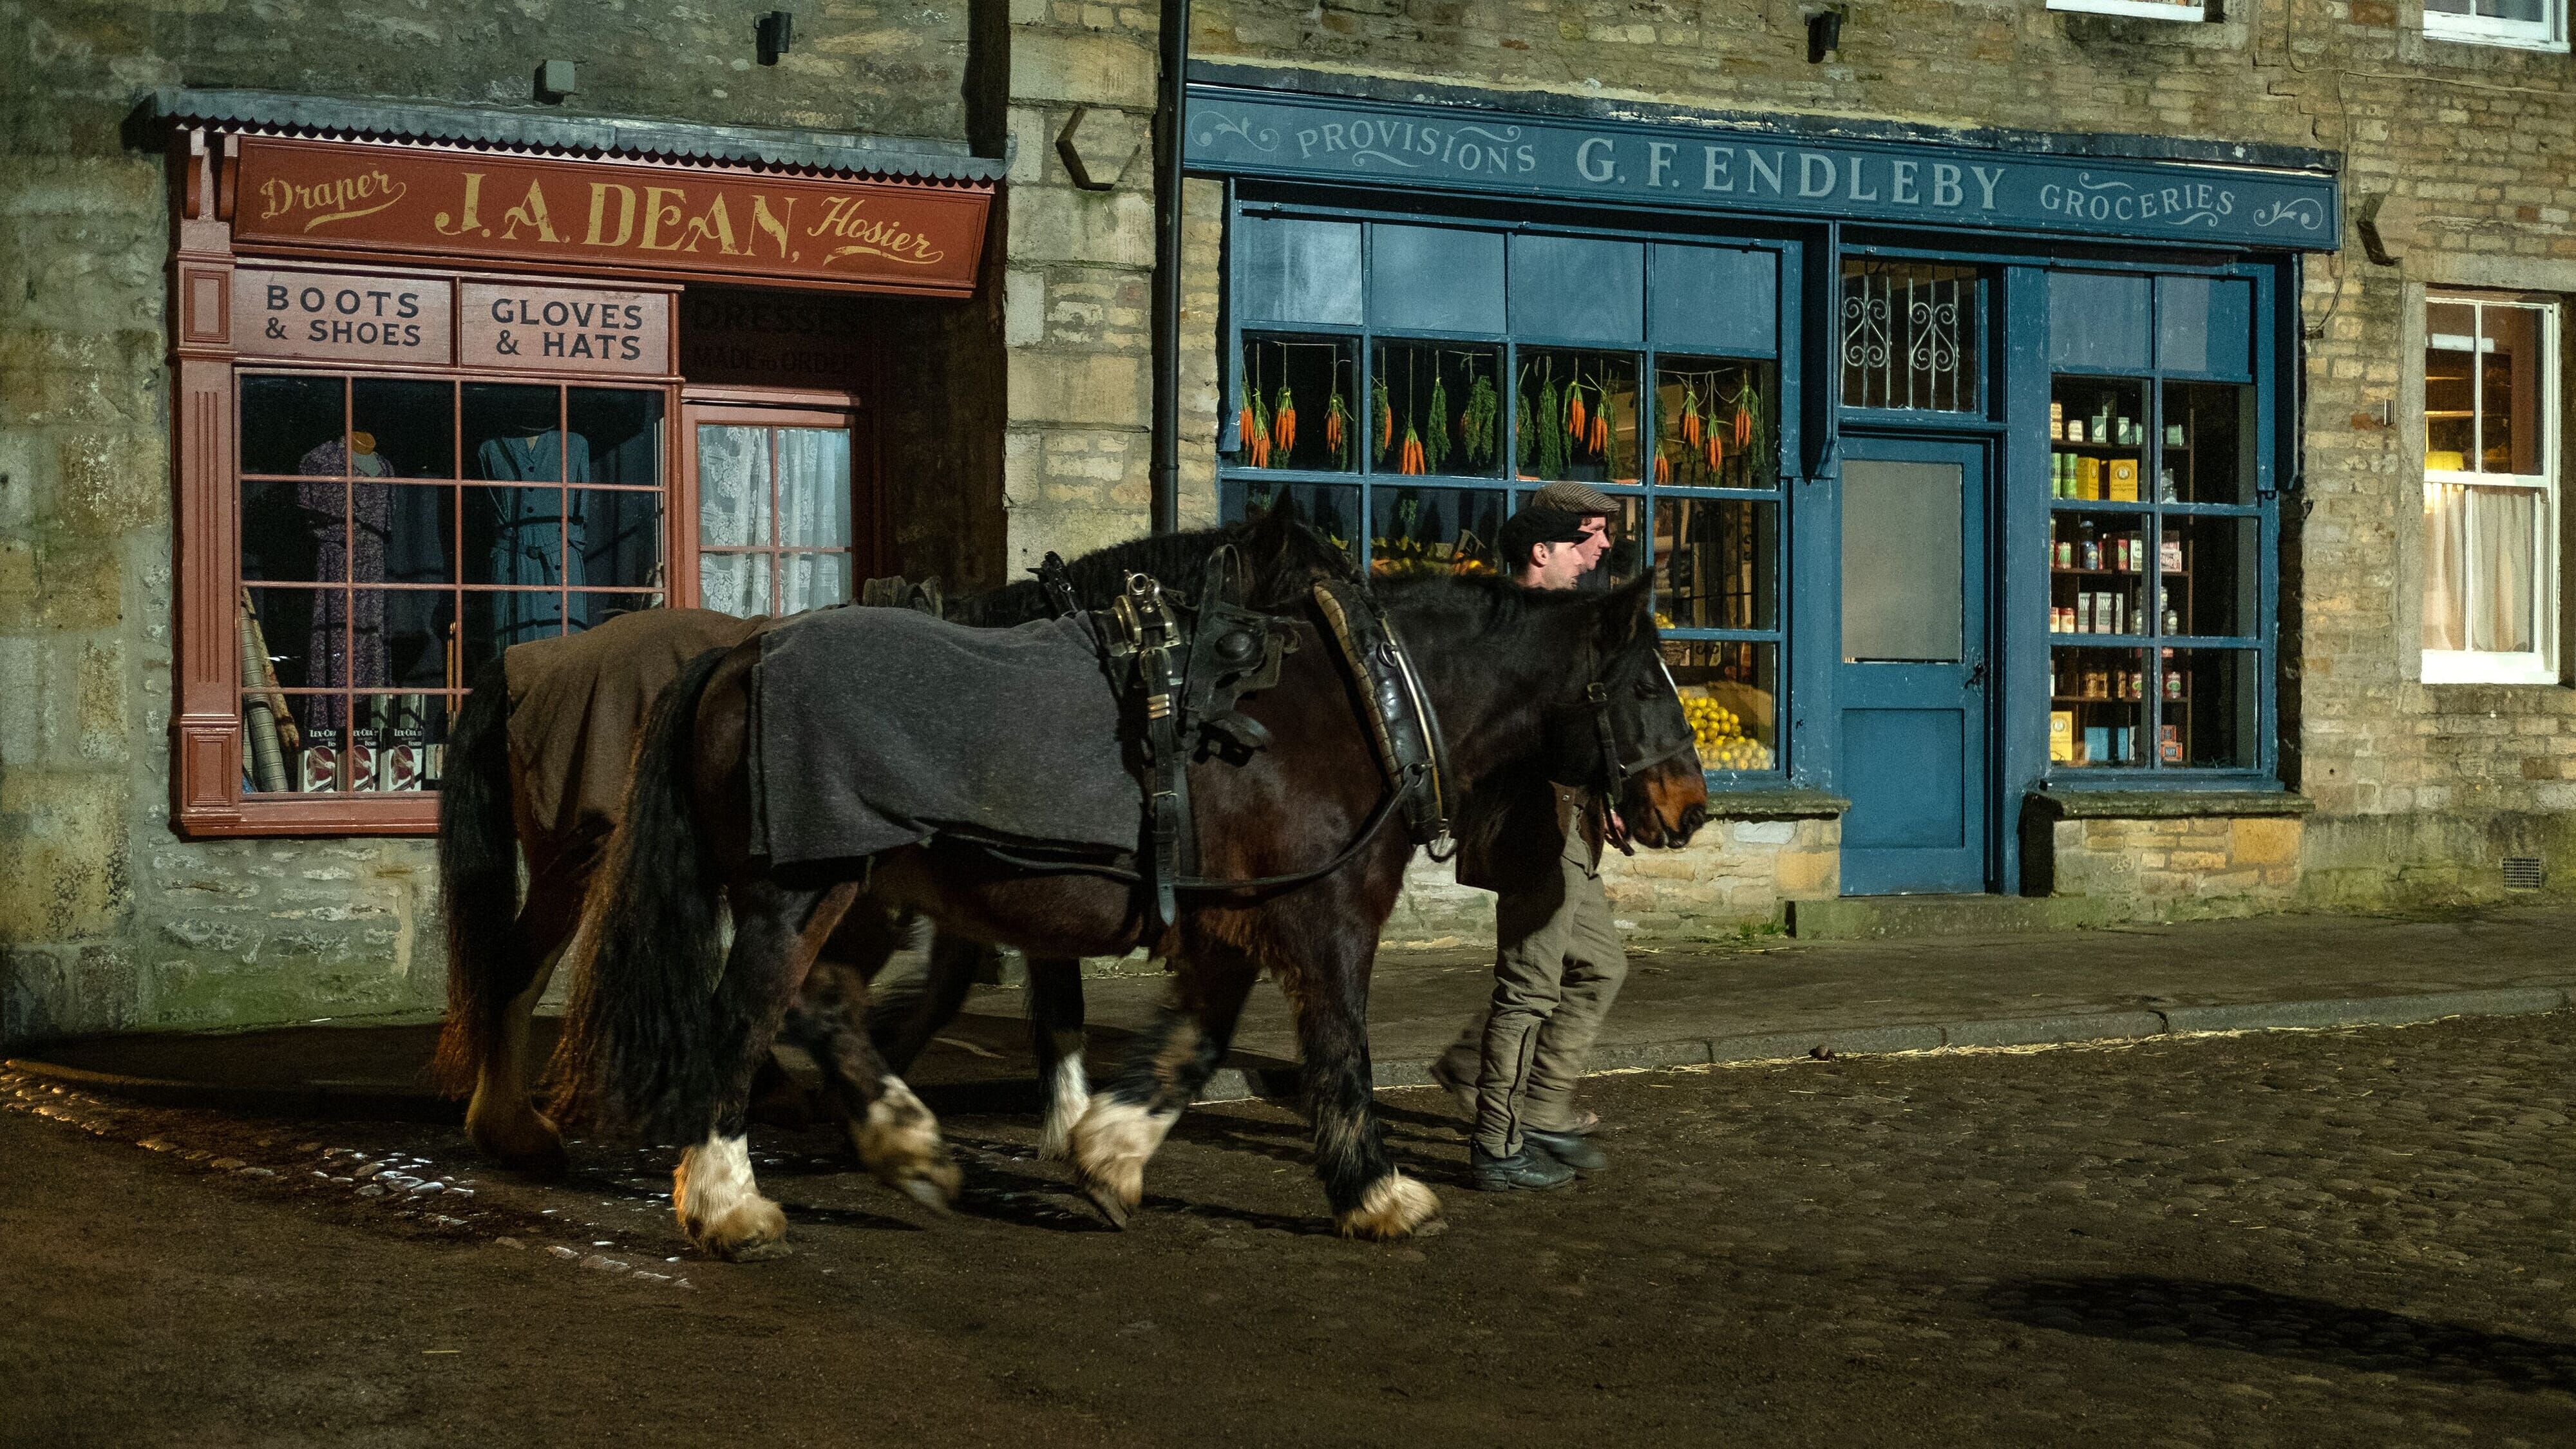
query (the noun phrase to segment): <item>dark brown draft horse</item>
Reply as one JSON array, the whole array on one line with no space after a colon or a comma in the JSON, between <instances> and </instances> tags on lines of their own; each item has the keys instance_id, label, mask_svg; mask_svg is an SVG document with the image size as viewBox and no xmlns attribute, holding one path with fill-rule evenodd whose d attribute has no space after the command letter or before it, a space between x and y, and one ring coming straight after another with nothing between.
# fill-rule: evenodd
<instances>
[{"instance_id":1,"label":"dark brown draft horse","mask_svg":"<svg viewBox=\"0 0 2576 1449\"><path fill-rule=\"evenodd\" d=\"M622 813L632 759L625 742L641 737L649 705L702 652L735 646L768 624L710 610L642 610L583 635L520 646L485 670L454 724L442 797L440 859L447 899L449 1010L434 1071L445 1090L470 1097L466 1130L480 1152L516 1168L551 1175L565 1164L557 1126L533 1107L527 1050L531 1017L574 930L604 843ZM1084 607L1107 607L1134 569L1193 583L1220 546L1236 547L1252 573L1251 605L1270 609L1301 599L1314 580L1347 573L1345 557L1283 507L1239 525L1133 540L1075 558L1066 573ZM896 920L871 905L844 916L788 1022L787 1037L811 1052L845 1103L851 1090L836 1068L849 1054L867 982L898 945ZM1078 961L1033 956L1028 963L1032 1037L1045 1089L1046 1142L1056 1156L1088 1100ZM959 1010L989 948L958 938L939 939L919 1002L879 1031L883 1056L900 1071ZM948 602L947 617L978 627L1005 627L1048 616L1053 606L1041 584L1028 580Z\"/></svg>"},{"instance_id":2,"label":"dark brown draft horse","mask_svg":"<svg viewBox=\"0 0 2576 1449\"><path fill-rule=\"evenodd\" d=\"M755 1185L743 1133L752 1072L822 942L856 900L925 913L942 929L1047 955L1116 954L1145 943L1178 964L1174 997L1113 1088L1098 1095L1074 1130L1074 1170L1114 1221L1141 1200L1144 1164L1222 1057L1249 987L1264 969L1277 973L1297 1015L1319 1171L1342 1233L1375 1240L1403 1236L1440 1211L1436 1194L1394 1168L1374 1116L1366 1020L1370 965L1413 847L1400 830L1375 835L1331 873L1262 892L1192 891L1169 933L1149 944L1133 887L1088 876L1026 873L969 842L937 837L814 876L782 876L753 854L747 724L755 704L757 645L696 661L664 698L639 761L629 809L588 906L583 937L593 958L579 975L561 1054L564 1111L685 1147L675 1175L675 1206L684 1232L719 1256L758 1255L784 1236L784 1214ZM1440 579L1389 586L1381 594L1449 741L1451 782L1462 793L1525 788L1548 779L1614 781L1619 822L1640 845L1681 846L1705 818L1706 792L1686 719L1663 663L1643 584L1606 594L1540 594L1493 580ZM1204 878L1238 880L1308 871L1339 856L1382 811L1385 779L1337 647L1308 622L1277 686L1242 702L1274 742L1242 764L1201 762L1191 776ZM928 1110L889 1073L878 1078L859 1141L877 1174L928 1197L952 1191L956 1176ZM729 903L735 934L719 962L717 920Z\"/></svg>"}]
</instances>

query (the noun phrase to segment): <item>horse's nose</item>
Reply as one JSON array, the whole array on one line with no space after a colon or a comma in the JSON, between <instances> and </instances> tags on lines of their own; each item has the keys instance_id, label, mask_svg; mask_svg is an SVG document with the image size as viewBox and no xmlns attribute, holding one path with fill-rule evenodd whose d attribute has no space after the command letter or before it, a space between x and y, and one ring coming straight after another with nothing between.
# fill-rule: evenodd
<instances>
[{"instance_id":1,"label":"horse's nose","mask_svg":"<svg viewBox=\"0 0 2576 1449\"><path fill-rule=\"evenodd\" d=\"M1684 841L1696 833L1706 821L1707 813L1704 805L1694 804L1685 809L1681 816L1679 833Z\"/></svg>"}]
</instances>

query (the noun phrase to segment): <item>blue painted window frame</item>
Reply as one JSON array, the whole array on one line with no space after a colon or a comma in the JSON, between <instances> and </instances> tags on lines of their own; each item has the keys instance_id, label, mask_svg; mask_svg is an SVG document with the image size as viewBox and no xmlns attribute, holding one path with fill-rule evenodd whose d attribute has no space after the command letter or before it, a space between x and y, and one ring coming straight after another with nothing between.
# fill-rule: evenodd
<instances>
[{"instance_id":1,"label":"blue painted window frame","mask_svg":"<svg viewBox=\"0 0 2576 1449\"><path fill-rule=\"evenodd\" d=\"M1360 385L1353 403L1353 424L1364 438L1374 425L1367 386L1377 334L1371 297L1371 222L1605 239L1644 245L1647 304L1656 294L1657 243L1758 250L1771 254L1777 266L1771 356L1777 367L1775 489L1661 486L1652 481L1652 448L1660 433L1655 380L1659 355L1711 356L1708 350L1657 347L1653 311L1643 312L1638 342L1630 345L1512 331L1508 314L1501 332L1452 332L1411 329L1386 334L1390 340L1478 343L1501 348L1501 378L1514 380L1522 347L1630 352L1640 357L1638 484L1592 483L1608 495L1639 500L1639 532L1651 549L1659 500L1740 500L1770 503L1777 519L1773 626L1766 630L1670 627L1663 636L1674 640L1768 644L1774 651L1774 767L1765 771L1708 771L1711 788L1771 789L1814 782L1801 760L1794 702L1799 661L1792 622L1797 617L1794 518L1803 450L1801 381L1804 247L1798 237L1754 230L1724 232L1505 220L1354 204L1336 194L1334 199L1250 197L1230 181L1227 199L1228 270L1219 365L1222 382L1216 471L1221 515L1231 519L1235 484L1305 484L1360 488L1360 518L1372 519L1375 487L1502 491L1513 509L1542 484L1519 480L1506 460L1498 476L1378 474L1363 447L1355 470L1346 472L1247 467L1240 437L1243 341L1246 332L1341 337L1356 342ZM1230 248L1245 217L1362 222L1362 312L1357 327L1244 321L1237 305ZM1516 419L1507 388L1502 417L1502 458L1516 457ZM1358 545L1366 567L1368 544L1365 529Z\"/></svg>"}]
</instances>

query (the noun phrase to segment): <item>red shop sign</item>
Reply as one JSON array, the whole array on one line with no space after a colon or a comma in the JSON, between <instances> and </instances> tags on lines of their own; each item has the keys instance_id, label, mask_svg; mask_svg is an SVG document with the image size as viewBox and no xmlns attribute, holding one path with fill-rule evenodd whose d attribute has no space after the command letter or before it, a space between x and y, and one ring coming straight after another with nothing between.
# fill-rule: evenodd
<instances>
[{"instance_id":1,"label":"red shop sign","mask_svg":"<svg viewBox=\"0 0 2576 1449\"><path fill-rule=\"evenodd\" d=\"M966 295L973 291L991 193L984 187L791 177L608 161L579 161L245 136L241 144L233 224L237 243L332 252L400 252L460 261L484 260L715 278L847 282L878 290Z\"/></svg>"}]
</instances>

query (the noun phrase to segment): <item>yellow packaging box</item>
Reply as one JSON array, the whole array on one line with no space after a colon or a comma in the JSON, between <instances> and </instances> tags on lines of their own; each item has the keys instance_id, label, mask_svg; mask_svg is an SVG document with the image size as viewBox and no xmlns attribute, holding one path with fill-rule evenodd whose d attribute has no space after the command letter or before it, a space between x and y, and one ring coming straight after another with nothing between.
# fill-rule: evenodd
<instances>
[{"instance_id":1,"label":"yellow packaging box","mask_svg":"<svg viewBox=\"0 0 2576 1449\"><path fill-rule=\"evenodd\" d=\"M2077 458L2076 498L2088 500L2099 500L2103 498L2101 460L2090 456Z\"/></svg>"},{"instance_id":2,"label":"yellow packaging box","mask_svg":"<svg viewBox=\"0 0 2576 1449\"><path fill-rule=\"evenodd\" d=\"M2138 502L2138 464L2136 459L2109 459L2107 466L2107 491L2104 496L2111 501Z\"/></svg>"},{"instance_id":3,"label":"yellow packaging box","mask_svg":"<svg viewBox=\"0 0 2576 1449\"><path fill-rule=\"evenodd\" d=\"M2070 710L2055 710L2050 713L2049 730L2049 760L2059 763L2072 763L2075 759L2074 713Z\"/></svg>"}]
</instances>

